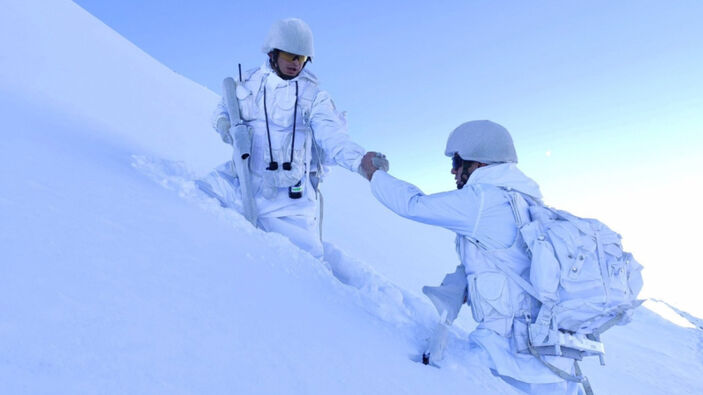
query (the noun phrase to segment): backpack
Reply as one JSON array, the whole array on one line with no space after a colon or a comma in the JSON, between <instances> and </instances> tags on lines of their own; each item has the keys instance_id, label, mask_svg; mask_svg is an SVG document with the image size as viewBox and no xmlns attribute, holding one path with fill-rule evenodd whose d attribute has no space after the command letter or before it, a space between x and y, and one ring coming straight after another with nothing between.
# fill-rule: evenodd
<instances>
[{"instance_id":1,"label":"backpack","mask_svg":"<svg viewBox=\"0 0 703 395\"><path fill-rule=\"evenodd\" d=\"M457 317L459 309L466 299L470 301L474 319L495 330L510 332L516 352L532 354L561 379L583 383L587 393L593 393L576 363L574 375L549 364L542 356L549 355L563 356L578 361L587 356L598 356L603 364L605 351L599 335L616 324L623 325L630 321L633 310L643 302L636 298L642 287L641 266L630 254L622 250L621 236L597 220L580 218L567 212L547 207L528 196L510 189L503 189L511 208L518 231L514 244L508 248L490 246L466 236L457 236L457 249L461 257L461 240L464 239L482 249L491 252L493 269L467 276L461 264L455 273L447 275L439 287L424 287L423 292L429 297L442 317L428 348L423 357L423 362L429 363L430 355L436 360L440 359L448 325ZM519 273L513 267L523 267L527 270Z\"/></svg>"},{"instance_id":2,"label":"backpack","mask_svg":"<svg viewBox=\"0 0 703 395\"><path fill-rule=\"evenodd\" d=\"M604 365L604 349L599 337L602 333L616 324L623 325L630 322L633 310L644 301L636 299L643 285L641 273L642 267L630 253L622 251L621 236L596 219L579 218L567 212L547 207L525 195L511 190L506 190L519 232L518 241L526 251L530 261L529 282L502 264L497 267L532 297L536 305L536 316L529 315L514 321L513 334L518 352L530 353L539 359L557 375L567 380L585 382L576 364L576 377L547 364L542 355L558 355L580 360L585 356L597 355Z\"/></svg>"}]
</instances>

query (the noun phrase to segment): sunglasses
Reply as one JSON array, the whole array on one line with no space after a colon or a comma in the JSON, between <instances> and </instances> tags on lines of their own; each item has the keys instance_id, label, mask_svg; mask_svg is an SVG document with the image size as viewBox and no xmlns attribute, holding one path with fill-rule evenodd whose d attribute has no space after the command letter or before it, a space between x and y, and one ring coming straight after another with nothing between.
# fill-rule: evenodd
<instances>
[{"instance_id":1,"label":"sunglasses","mask_svg":"<svg viewBox=\"0 0 703 395\"><path fill-rule=\"evenodd\" d=\"M279 57L283 58L285 60L290 62L294 62L295 60L299 60L301 64L303 64L308 60L308 56L294 54L283 51L279 51Z\"/></svg>"},{"instance_id":2,"label":"sunglasses","mask_svg":"<svg viewBox=\"0 0 703 395\"><path fill-rule=\"evenodd\" d=\"M464 160L456 153L455 153L452 158L452 168L453 170L457 170L462 167Z\"/></svg>"}]
</instances>

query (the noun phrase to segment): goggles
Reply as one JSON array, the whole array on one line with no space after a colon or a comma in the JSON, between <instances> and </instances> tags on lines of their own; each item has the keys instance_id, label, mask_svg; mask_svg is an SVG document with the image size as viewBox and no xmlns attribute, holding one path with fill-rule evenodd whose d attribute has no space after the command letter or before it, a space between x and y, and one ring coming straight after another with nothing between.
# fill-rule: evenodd
<instances>
[{"instance_id":1,"label":"goggles","mask_svg":"<svg viewBox=\"0 0 703 395\"><path fill-rule=\"evenodd\" d=\"M299 60L301 64L303 64L308 60L308 56L294 54L283 51L279 51L279 55L278 56L289 62L294 62L295 60Z\"/></svg>"}]
</instances>

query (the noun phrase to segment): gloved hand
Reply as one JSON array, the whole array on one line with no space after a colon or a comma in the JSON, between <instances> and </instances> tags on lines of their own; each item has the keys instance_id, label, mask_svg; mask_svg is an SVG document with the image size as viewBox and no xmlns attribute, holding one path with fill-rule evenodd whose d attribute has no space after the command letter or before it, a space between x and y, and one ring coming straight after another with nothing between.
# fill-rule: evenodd
<instances>
[{"instance_id":1,"label":"gloved hand","mask_svg":"<svg viewBox=\"0 0 703 395\"><path fill-rule=\"evenodd\" d=\"M371 151L366 153L362 159L361 163L359 167L358 172L370 181L375 171L379 170L389 171L389 163L384 154Z\"/></svg>"},{"instance_id":2,"label":"gloved hand","mask_svg":"<svg viewBox=\"0 0 703 395\"><path fill-rule=\"evenodd\" d=\"M372 163L378 170L382 170L386 172L388 172L389 168L389 163L385 155L381 153L377 153L375 154L377 155L372 158Z\"/></svg>"},{"instance_id":3,"label":"gloved hand","mask_svg":"<svg viewBox=\"0 0 703 395\"><path fill-rule=\"evenodd\" d=\"M220 117L217 121L216 130L220 135L223 142L229 145L233 145L233 139L229 132L231 125L230 121L225 117Z\"/></svg>"}]
</instances>

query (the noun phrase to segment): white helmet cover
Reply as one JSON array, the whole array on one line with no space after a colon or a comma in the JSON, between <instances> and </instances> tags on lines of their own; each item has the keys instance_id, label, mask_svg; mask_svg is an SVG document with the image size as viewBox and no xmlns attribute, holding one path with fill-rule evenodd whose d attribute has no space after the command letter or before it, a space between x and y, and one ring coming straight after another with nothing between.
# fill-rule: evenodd
<instances>
[{"instance_id":1,"label":"white helmet cover","mask_svg":"<svg viewBox=\"0 0 703 395\"><path fill-rule=\"evenodd\" d=\"M498 163L517 163L517 157L512 138L507 129L500 125L491 121L485 120L479 120L477 121L470 121L462 124L452 131L448 138L445 151L445 155L451 157L456 153L463 159L489 164Z\"/></svg>"},{"instance_id":2,"label":"white helmet cover","mask_svg":"<svg viewBox=\"0 0 703 395\"><path fill-rule=\"evenodd\" d=\"M264 53L268 53L275 49L299 55L314 57L313 35L309 26L303 21L297 18L287 18L275 22L270 31L262 49Z\"/></svg>"}]
</instances>

